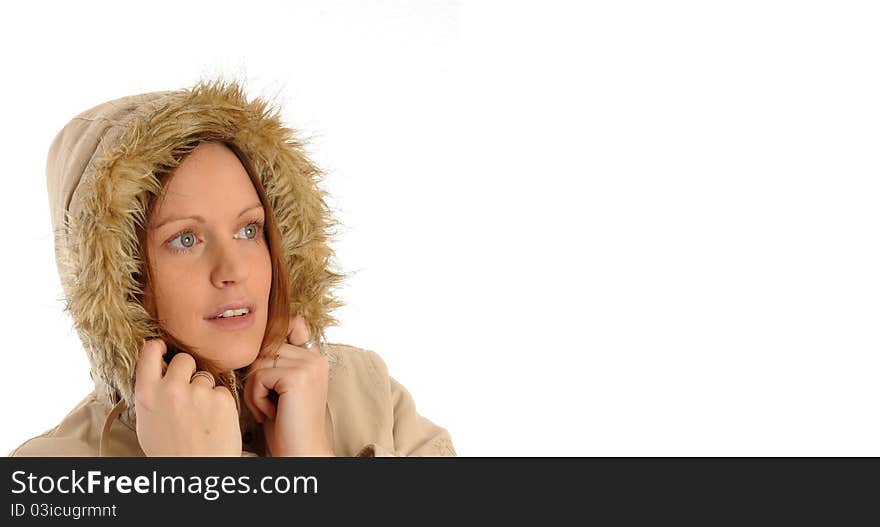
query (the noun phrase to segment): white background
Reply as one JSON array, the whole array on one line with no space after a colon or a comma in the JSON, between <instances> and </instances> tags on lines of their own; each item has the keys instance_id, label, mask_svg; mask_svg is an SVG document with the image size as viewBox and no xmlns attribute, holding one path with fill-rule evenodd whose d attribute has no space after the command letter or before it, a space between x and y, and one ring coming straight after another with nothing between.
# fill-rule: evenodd
<instances>
[{"instance_id":1,"label":"white background","mask_svg":"<svg viewBox=\"0 0 880 527\"><path fill-rule=\"evenodd\" d=\"M56 424L91 388L86 357L60 302L61 291L54 260L44 172L46 152L54 135L75 113L115 97L189 85L201 76L223 73L246 80L250 96L277 97L286 121L309 138L343 228L334 245L340 270L356 273L339 292L346 305L328 339L377 351L412 395L421 414L449 429L460 456L880 456L878 377L880 129L880 13L873 2L814 1L519 3L263 1L240 2L27 2L0 12L3 175L7 183L0 198L4 230L2 268L3 373L0 449L3 453Z\"/></svg>"}]
</instances>

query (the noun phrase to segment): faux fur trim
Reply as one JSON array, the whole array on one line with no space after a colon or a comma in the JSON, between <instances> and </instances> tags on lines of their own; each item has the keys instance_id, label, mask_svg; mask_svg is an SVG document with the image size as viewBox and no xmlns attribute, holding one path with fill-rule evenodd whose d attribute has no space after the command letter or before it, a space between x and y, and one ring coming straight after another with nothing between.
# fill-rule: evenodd
<instances>
[{"instance_id":1,"label":"faux fur trim","mask_svg":"<svg viewBox=\"0 0 880 527\"><path fill-rule=\"evenodd\" d=\"M332 292L346 276L331 270L334 253L328 246L336 223L325 201L326 194L319 186L324 175L306 156L304 144L295 131L283 125L278 110L259 97L248 101L239 82L218 79L201 81L187 89L137 95L110 101L79 114L58 134L50 150L47 173L55 234L56 258L65 294L66 306L89 357L98 393L113 404L119 396L132 409L137 355L146 339L158 337L156 324L136 297L140 292L137 276L141 261L135 227L145 224L147 199L161 190L155 172L176 167L175 155L194 138L206 133L227 137L240 147L251 159L274 210L288 271L291 313L303 314L318 341L326 342L324 328L339 323L330 313L342 305ZM335 360L329 346L321 346L332 365Z\"/></svg>"}]
</instances>

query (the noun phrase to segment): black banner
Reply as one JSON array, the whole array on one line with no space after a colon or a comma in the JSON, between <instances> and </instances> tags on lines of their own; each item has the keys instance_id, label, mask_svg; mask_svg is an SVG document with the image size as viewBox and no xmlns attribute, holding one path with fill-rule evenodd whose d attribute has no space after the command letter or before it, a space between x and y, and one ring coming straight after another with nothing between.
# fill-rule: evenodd
<instances>
[{"instance_id":1,"label":"black banner","mask_svg":"<svg viewBox=\"0 0 880 527\"><path fill-rule=\"evenodd\" d=\"M638 519L785 521L798 517L839 522L843 518L878 521L875 503L880 485L880 459L723 458L456 458L295 459L263 458L221 459L157 458L2 458L3 526L84 521L86 525L120 522L218 522L222 524L253 522L255 518L310 519L336 524L353 515L360 520L410 524L442 519L467 521L479 517L497 519L503 516L524 521L566 521L601 517L622 522Z\"/></svg>"}]
</instances>

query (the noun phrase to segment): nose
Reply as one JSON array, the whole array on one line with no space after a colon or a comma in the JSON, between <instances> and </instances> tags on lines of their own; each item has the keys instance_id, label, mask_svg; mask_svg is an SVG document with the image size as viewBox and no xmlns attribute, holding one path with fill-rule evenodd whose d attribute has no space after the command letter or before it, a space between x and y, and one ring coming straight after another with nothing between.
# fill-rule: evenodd
<instances>
[{"instance_id":1,"label":"nose","mask_svg":"<svg viewBox=\"0 0 880 527\"><path fill-rule=\"evenodd\" d=\"M236 239L222 241L215 241L214 246L214 263L211 275L211 280L215 287L221 288L231 284L243 282L248 276L248 269L246 256L241 249L241 247L236 245Z\"/></svg>"}]
</instances>

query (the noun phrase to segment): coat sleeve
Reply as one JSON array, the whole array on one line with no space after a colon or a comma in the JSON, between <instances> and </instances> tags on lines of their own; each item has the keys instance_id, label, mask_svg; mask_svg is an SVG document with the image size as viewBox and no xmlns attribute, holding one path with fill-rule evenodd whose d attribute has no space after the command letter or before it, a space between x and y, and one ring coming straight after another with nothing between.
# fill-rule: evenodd
<instances>
[{"instance_id":1,"label":"coat sleeve","mask_svg":"<svg viewBox=\"0 0 880 527\"><path fill-rule=\"evenodd\" d=\"M403 457L418 456L427 457L456 456L449 432L418 413L409 391L388 374L384 362L377 354L370 352L378 374L383 377L389 391L393 415L393 436L394 444L391 449L377 443L368 443L358 452L357 457Z\"/></svg>"}]
</instances>

